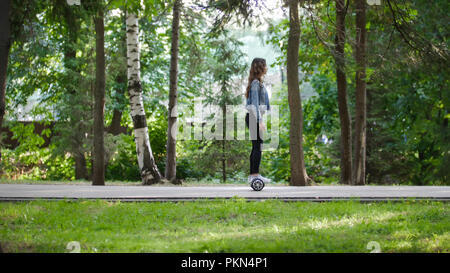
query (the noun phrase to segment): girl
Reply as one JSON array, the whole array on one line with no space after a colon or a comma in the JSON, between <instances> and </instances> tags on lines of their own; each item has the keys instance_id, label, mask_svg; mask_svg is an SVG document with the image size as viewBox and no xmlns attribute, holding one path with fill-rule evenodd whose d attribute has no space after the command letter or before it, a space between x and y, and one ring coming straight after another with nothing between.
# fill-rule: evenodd
<instances>
[{"instance_id":1,"label":"girl","mask_svg":"<svg viewBox=\"0 0 450 273\"><path fill-rule=\"evenodd\" d=\"M246 96L247 100L246 107L248 111L245 118L246 124L249 129L252 142L252 150L250 156L250 174L248 178L249 183L255 178L257 177L265 183L271 182L271 180L260 175L259 173L259 169L261 158L261 146L263 141L260 137L265 130L263 120L263 116L266 110L270 110L270 106L267 91L263 84L263 78L267 71L266 61L262 58L254 58L251 65L246 92Z\"/></svg>"}]
</instances>

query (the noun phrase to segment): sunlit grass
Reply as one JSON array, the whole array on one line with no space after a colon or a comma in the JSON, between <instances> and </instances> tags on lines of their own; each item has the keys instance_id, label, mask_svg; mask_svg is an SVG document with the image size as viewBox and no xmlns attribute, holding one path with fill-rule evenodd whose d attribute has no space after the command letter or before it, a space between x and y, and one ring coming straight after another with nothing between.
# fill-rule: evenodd
<instances>
[{"instance_id":1,"label":"sunlit grass","mask_svg":"<svg viewBox=\"0 0 450 273\"><path fill-rule=\"evenodd\" d=\"M71 241L79 241L82 252L369 252L366 244L373 240L380 244L382 252L450 252L450 216L449 203L414 201L387 203L329 202L323 203L267 201L263 202L247 202L243 199L235 198L231 200L169 203L131 203L99 201L80 201L76 202L62 201L36 201L20 203L0 203L0 241L4 250L10 252L66 252L67 243Z\"/></svg>"}]
</instances>

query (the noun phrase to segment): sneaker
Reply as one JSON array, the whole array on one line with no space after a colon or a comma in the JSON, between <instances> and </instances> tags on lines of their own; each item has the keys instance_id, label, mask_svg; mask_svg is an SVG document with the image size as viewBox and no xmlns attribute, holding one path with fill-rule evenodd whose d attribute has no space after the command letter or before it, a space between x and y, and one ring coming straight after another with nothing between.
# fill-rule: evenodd
<instances>
[{"instance_id":1,"label":"sneaker","mask_svg":"<svg viewBox=\"0 0 450 273\"><path fill-rule=\"evenodd\" d=\"M270 183L271 181L271 179L264 177L260 175L258 175L258 179L259 177L266 185L266 183Z\"/></svg>"},{"instance_id":2,"label":"sneaker","mask_svg":"<svg viewBox=\"0 0 450 273\"><path fill-rule=\"evenodd\" d=\"M271 179L267 178L264 177L259 174L257 176L253 176L249 175L248 179L248 183L251 184L251 181L256 178L262 179L261 180L265 183L270 183L271 181Z\"/></svg>"},{"instance_id":3,"label":"sneaker","mask_svg":"<svg viewBox=\"0 0 450 273\"><path fill-rule=\"evenodd\" d=\"M256 178L259 176L257 176L249 175L248 178L248 183L251 184L251 181Z\"/></svg>"}]
</instances>

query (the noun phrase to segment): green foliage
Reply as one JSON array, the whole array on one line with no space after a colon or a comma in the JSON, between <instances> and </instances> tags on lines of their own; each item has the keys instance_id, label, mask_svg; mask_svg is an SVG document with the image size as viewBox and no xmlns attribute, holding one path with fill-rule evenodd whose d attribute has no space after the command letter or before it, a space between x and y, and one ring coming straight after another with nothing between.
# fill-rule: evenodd
<instances>
[{"instance_id":1,"label":"green foliage","mask_svg":"<svg viewBox=\"0 0 450 273\"><path fill-rule=\"evenodd\" d=\"M290 177L290 164L289 141L289 134L290 118L289 107L287 97L287 86L285 85L273 90L272 97L270 103L279 107L279 145L274 151L262 151L261 171L265 176L273 178L273 180L278 182L289 181ZM268 125L268 130L272 129L270 122Z\"/></svg>"},{"instance_id":2,"label":"green foliage","mask_svg":"<svg viewBox=\"0 0 450 273\"><path fill-rule=\"evenodd\" d=\"M202 90L204 98L203 103L204 107L212 105L214 110L211 116L205 117L209 123L222 119L223 126L225 127L225 116L219 117L218 113L222 114L227 105L236 105L242 102L242 94L235 92L239 87L234 81L238 76L242 75L248 66L242 62L244 56L240 48L243 44L228 32L224 32L219 36L208 41L208 54L204 58L207 73L208 85ZM194 174L204 174L216 178L221 177L225 174L227 178L231 177L239 173L247 172L248 160L248 156L245 152L248 148L248 143L237 140L225 140L225 130L223 129L222 140L183 141L183 149L188 150L182 154L197 164L192 166ZM203 130L211 130L214 132L219 129L214 126L213 128L204 127Z\"/></svg>"},{"instance_id":3,"label":"green foliage","mask_svg":"<svg viewBox=\"0 0 450 273\"><path fill-rule=\"evenodd\" d=\"M449 12L449 6L442 1L431 2L417 0L408 2L404 5L394 6L394 10L402 14L402 30L412 34L408 45L400 34L390 35L383 19L374 15L368 42L369 50L375 56L383 56L370 59L371 67L377 67L368 83L368 150L367 165L369 169L369 181L380 183L402 183L418 185L444 184L450 185L450 174L448 166L449 158L450 129L445 115L450 111L449 93L448 40L442 32L446 22L443 15ZM430 45L434 48L430 52Z\"/></svg>"},{"instance_id":4,"label":"green foliage","mask_svg":"<svg viewBox=\"0 0 450 273\"><path fill-rule=\"evenodd\" d=\"M115 149L110 153L112 154L108 163L105 175L106 180L136 181L140 181L140 174L139 167L137 163L136 148L134 140L134 137L130 135L120 134L117 138L115 144Z\"/></svg>"},{"instance_id":5,"label":"green foliage","mask_svg":"<svg viewBox=\"0 0 450 273\"><path fill-rule=\"evenodd\" d=\"M303 107L305 124L304 125L304 131L306 135L310 135L315 138L321 134L329 134L338 128L339 122L339 118L337 100L337 91L336 82L327 75L321 74L317 74L312 77L311 82L316 94L304 102Z\"/></svg>"},{"instance_id":6,"label":"green foliage","mask_svg":"<svg viewBox=\"0 0 450 273\"><path fill-rule=\"evenodd\" d=\"M450 147L448 121L445 117L449 110L448 64L448 40L445 35L445 15L450 7L440 0L434 5L426 1L417 0L393 5L402 34L385 22L392 22L392 15L387 4L380 8L369 8L367 12L368 44L367 92L368 96L367 149L367 171L369 183L402 183L419 185L432 184L449 184L449 177ZM318 95L303 101L304 113L304 137L305 159L308 172L316 181L337 180L339 161L339 127L333 57L334 45L335 11L333 3L319 2L309 8L313 16L301 15L301 36L299 65L306 74L300 81L310 81ZM352 48L355 44L354 7L350 4L346 19L346 38L345 55L350 111L354 109L354 87L355 67ZM288 18L270 24L266 42L281 52L277 64L284 66L289 26ZM278 156L289 156L282 150L288 148L288 142L281 137L281 149L279 155L273 154L272 157L278 167L283 169L282 173L287 173L286 167L289 161ZM323 133L333 142L325 145L314 140ZM407 45L405 38L409 40Z\"/></svg>"},{"instance_id":7,"label":"green foliage","mask_svg":"<svg viewBox=\"0 0 450 273\"><path fill-rule=\"evenodd\" d=\"M303 101L304 127L304 153L306 166L308 174L315 182L325 182L329 183L337 181L339 176L339 162L333 150L334 136L338 127L337 98L337 92L335 84L331 79L324 75L320 74L316 74L312 76L311 83L316 94L309 98ZM280 107L280 128L279 147L274 151L263 152L263 156L262 165L264 170L277 181L289 181L290 177L289 133L290 116L287 95L287 87L283 86L273 94L271 103ZM322 136L325 136L331 142L323 143Z\"/></svg>"},{"instance_id":8,"label":"green foliage","mask_svg":"<svg viewBox=\"0 0 450 273\"><path fill-rule=\"evenodd\" d=\"M34 124L26 125L18 122L14 125L12 125L10 130L13 134L12 139L16 139L20 144L16 150L18 153L22 153L28 151L32 152L38 150L43 143L44 145L44 140L42 136L34 134ZM49 137L50 133L50 129L46 128L43 132L43 135Z\"/></svg>"},{"instance_id":9,"label":"green foliage","mask_svg":"<svg viewBox=\"0 0 450 273\"><path fill-rule=\"evenodd\" d=\"M176 174L177 178L181 179L196 178L201 178L206 176L205 172L202 171L200 167L201 167L195 159L191 156L185 156L177 158Z\"/></svg>"},{"instance_id":10,"label":"green foliage","mask_svg":"<svg viewBox=\"0 0 450 273\"><path fill-rule=\"evenodd\" d=\"M2 149L2 159L0 166L2 170L2 174L5 178L12 179L50 180L70 180L74 178L73 161L67 154L64 154L55 156L53 152L56 146L52 145L48 147L41 147L44 143L43 135L50 136L50 129L44 129L42 135L34 134L34 124L25 125L22 123L12 123L10 128L13 133L13 138L19 142L19 146L12 150L6 149Z\"/></svg>"},{"instance_id":11,"label":"green foliage","mask_svg":"<svg viewBox=\"0 0 450 273\"><path fill-rule=\"evenodd\" d=\"M167 115L164 111L163 113L159 112L155 112L148 121L150 141L154 158L161 172L165 170L166 151L167 135Z\"/></svg>"},{"instance_id":12,"label":"green foliage","mask_svg":"<svg viewBox=\"0 0 450 273\"><path fill-rule=\"evenodd\" d=\"M334 135L339 129L339 117L337 109L337 91L336 82L331 79L329 75L320 74L312 75L311 83L317 95L312 96L303 104L304 110L304 134L305 160L309 176L316 182L334 182L338 181L339 173L339 162L337 154L333 152Z\"/></svg>"},{"instance_id":13,"label":"green foliage","mask_svg":"<svg viewBox=\"0 0 450 273\"><path fill-rule=\"evenodd\" d=\"M449 8L447 1L410 0L392 5L398 24L395 29L392 12L388 5L370 6L367 11L368 46L367 51L367 182L381 184L448 185L450 180L450 106L448 33L447 29ZM36 1L12 1L12 44L9 58L6 97L7 112L6 120L20 119L18 106L26 104L32 96L38 96L37 105L29 116L57 123L52 131L45 130L42 135L35 134L33 126L14 123L11 128L19 145L15 150L2 150L2 174L9 178L52 179L74 180L74 154L83 155L89 171L92 145L92 91L95 84L95 41L92 19L97 7L94 3L82 1L82 5L69 7L65 2L56 0ZM138 1L113 0L95 2L105 4L105 44L107 73L105 115L106 127L110 124L114 110L122 113L121 125L131 132L132 122L129 114L126 75L124 10L139 13L142 84L151 145L158 167L164 172L167 128L167 98L169 83L171 20L172 2L153 0ZM339 178L339 126L334 65L335 6L333 2L315 1L301 17L301 37L299 61L304 120L304 147L307 172L316 182L333 183ZM216 24L230 20L231 11L237 11L246 18L254 10L240 10L240 5L224 6L226 0L211 4L214 10L226 12L217 18L214 32L208 24L215 12L184 5L181 14L179 50L178 102L192 108L192 99L204 96L206 104L224 105L241 103L240 86L232 86L234 79L246 76L245 57L240 50L242 43ZM226 141L224 150L222 141L177 141L178 177L185 179L210 179L216 181L220 176L221 158L226 157L228 178L232 181L241 181L247 172L250 146L248 141ZM286 87L281 86L273 94L271 104L280 106L280 136L278 150L263 152L262 173L280 182L290 180L289 147L289 112ZM105 142L108 163L107 179L122 180L139 180L134 141L132 135L107 136ZM356 35L354 7L351 1L346 18L345 58L350 112L354 110L354 86L355 68L353 53ZM273 66L285 67L289 21L285 18L277 22L270 22L264 39L280 54ZM52 136L51 146L42 147L45 134ZM311 85L315 95L306 94L305 84ZM320 140L324 134L331 141L326 143ZM180 120L187 114L180 112Z\"/></svg>"}]
</instances>

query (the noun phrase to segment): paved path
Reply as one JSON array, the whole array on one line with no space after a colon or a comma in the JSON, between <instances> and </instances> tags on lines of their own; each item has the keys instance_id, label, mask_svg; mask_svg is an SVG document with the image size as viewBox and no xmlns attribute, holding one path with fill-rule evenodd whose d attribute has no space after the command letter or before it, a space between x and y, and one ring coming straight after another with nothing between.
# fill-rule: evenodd
<instances>
[{"instance_id":1,"label":"paved path","mask_svg":"<svg viewBox=\"0 0 450 273\"><path fill-rule=\"evenodd\" d=\"M450 186L317 186L303 187L269 186L258 192L253 191L250 187L244 186L100 186L78 185L39 185L17 184L0 184L0 201L6 201L40 199L54 200L63 199L100 199L130 201L184 201L215 198L230 198L234 196L244 197L250 200L279 199L289 201L319 201L342 200L357 198L363 201L397 200L407 198L413 198L431 200L450 201Z\"/></svg>"}]
</instances>

